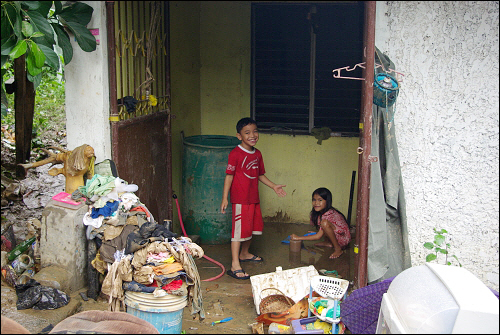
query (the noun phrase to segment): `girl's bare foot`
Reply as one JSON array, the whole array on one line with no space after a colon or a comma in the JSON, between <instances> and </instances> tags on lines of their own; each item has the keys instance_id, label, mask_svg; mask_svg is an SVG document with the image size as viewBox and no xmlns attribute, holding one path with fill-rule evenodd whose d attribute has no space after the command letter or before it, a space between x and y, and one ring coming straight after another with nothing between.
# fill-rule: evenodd
<instances>
[{"instance_id":1,"label":"girl's bare foot","mask_svg":"<svg viewBox=\"0 0 500 335\"><path fill-rule=\"evenodd\" d=\"M314 245L314 246L319 247L326 247L330 248L333 247L333 244L329 242L320 242L315 244Z\"/></svg>"},{"instance_id":2,"label":"girl's bare foot","mask_svg":"<svg viewBox=\"0 0 500 335\"><path fill-rule=\"evenodd\" d=\"M330 259L334 259L340 257L342 255L343 251L342 249L337 249L339 250L335 250L329 257Z\"/></svg>"}]
</instances>

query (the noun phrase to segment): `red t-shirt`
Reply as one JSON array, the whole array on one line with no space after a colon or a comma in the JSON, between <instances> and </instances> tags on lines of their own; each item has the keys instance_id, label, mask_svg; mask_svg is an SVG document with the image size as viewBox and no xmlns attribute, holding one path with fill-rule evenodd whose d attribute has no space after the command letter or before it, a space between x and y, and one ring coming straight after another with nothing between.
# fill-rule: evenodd
<instances>
[{"instance_id":1,"label":"red t-shirt","mask_svg":"<svg viewBox=\"0 0 500 335\"><path fill-rule=\"evenodd\" d=\"M234 175L230 190L230 201L234 204L249 204L260 203L259 197L258 186L259 181L258 177L265 174L265 170L261 152L255 148L253 152L247 151L239 145L231 151L228 158L228 163L225 174Z\"/></svg>"}]
</instances>

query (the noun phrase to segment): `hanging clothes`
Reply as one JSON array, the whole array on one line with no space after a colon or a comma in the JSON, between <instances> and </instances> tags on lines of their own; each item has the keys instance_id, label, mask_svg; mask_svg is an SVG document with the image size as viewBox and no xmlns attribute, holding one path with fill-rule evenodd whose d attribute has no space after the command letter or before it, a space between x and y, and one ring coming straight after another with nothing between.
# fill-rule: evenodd
<instances>
[{"instance_id":1,"label":"hanging clothes","mask_svg":"<svg viewBox=\"0 0 500 335\"><path fill-rule=\"evenodd\" d=\"M128 255L116 260L109 266L108 272L103 282L101 292L109 296L108 309L113 312L126 311L126 307L124 301L124 291L122 285L124 281L128 282L132 281L132 267L130 261L133 255Z\"/></svg>"},{"instance_id":2,"label":"hanging clothes","mask_svg":"<svg viewBox=\"0 0 500 335\"><path fill-rule=\"evenodd\" d=\"M399 160L398 149L395 135L394 116L396 105L385 108L380 107L373 104L371 156L379 157L377 161L371 163L370 194L368 241L368 252L367 269L368 283L374 283L395 276L411 266L410 253L408 239L408 231L406 217L406 207L403 184ZM378 54L386 67L389 62L391 68L395 68L392 62L378 50Z\"/></svg>"}]
</instances>

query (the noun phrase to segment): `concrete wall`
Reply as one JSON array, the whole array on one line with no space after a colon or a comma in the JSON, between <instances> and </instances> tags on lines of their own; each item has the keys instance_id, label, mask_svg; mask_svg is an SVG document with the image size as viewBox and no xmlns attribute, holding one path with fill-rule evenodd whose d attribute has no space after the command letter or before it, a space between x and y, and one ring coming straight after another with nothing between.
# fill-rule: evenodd
<instances>
[{"instance_id":1,"label":"concrete wall","mask_svg":"<svg viewBox=\"0 0 500 335\"><path fill-rule=\"evenodd\" d=\"M424 264L427 253L422 244L433 239L433 227L446 229L450 234L451 253L458 257L463 266L480 278L488 286L498 290L499 284L499 2L406 2L386 2L378 1L377 5L376 46L394 61L398 69L405 74L396 106L395 122L406 200L412 262L414 266Z\"/></svg>"},{"instance_id":2,"label":"concrete wall","mask_svg":"<svg viewBox=\"0 0 500 335\"><path fill-rule=\"evenodd\" d=\"M201 134L200 86L200 1L170 1L170 57L171 79L171 109L174 116L171 123L172 139L172 185L174 193L181 197L182 171L182 150L181 131L187 137ZM175 202L173 205L174 225L180 227ZM178 203L183 203L181 198Z\"/></svg>"},{"instance_id":3,"label":"concrete wall","mask_svg":"<svg viewBox=\"0 0 500 335\"><path fill-rule=\"evenodd\" d=\"M202 122L202 134L225 134L234 136L236 123L241 118L250 116L250 92L251 36L250 3L246 1L231 1L227 2L209 1L202 1L200 9L200 47L201 69L200 78Z\"/></svg>"},{"instance_id":4,"label":"concrete wall","mask_svg":"<svg viewBox=\"0 0 500 335\"><path fill-rule=\"evenodd\" d=\"M73 36L70 36L74 52L73 59L65 68L66 90L66 115L67 147L70 151L83 144L88 144L94 148L97 162L111 158L111 136L109 120L109 87L107 53L107 41L105 13L105 1L83 1L94 9L92 18L86 28L93 29L98 28L100 35L95 38L101 40L95 51L89 53L81 50Z\"/></svg>"}]
</instances>

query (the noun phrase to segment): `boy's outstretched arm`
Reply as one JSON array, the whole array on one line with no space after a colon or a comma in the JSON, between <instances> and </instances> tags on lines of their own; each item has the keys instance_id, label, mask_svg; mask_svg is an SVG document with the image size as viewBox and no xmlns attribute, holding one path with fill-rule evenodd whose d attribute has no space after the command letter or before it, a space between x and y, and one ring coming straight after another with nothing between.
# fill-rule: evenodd
<instances>
[{"instance_id":1,"label":"boy's outstretched arm","mask_svg":"<svg viewBox=\"0 0 500 335\"><path fill-rule=\"evenodd\" d=\"M276 184L272 182L264 175L260 175L259 177L259 181L263 183L274 190L277 195L281 197L285 197L286 196L286 192L284 191L283 187L286 187L286 185L278 184Z\"/></svg>"},{"instance_id":2,"label":"boy's outstretched arm","mask_svg":"<svg viewBox=\"0 0 500 335\"><path fill-rule=\"evenodd\" d=\"M220 209L222 214L223 214L227 213L225 211L228 205L228 197L233 178L235 176L227 174L226 175L224 182L223 195Z\"/></svg>"}]
</instances>

